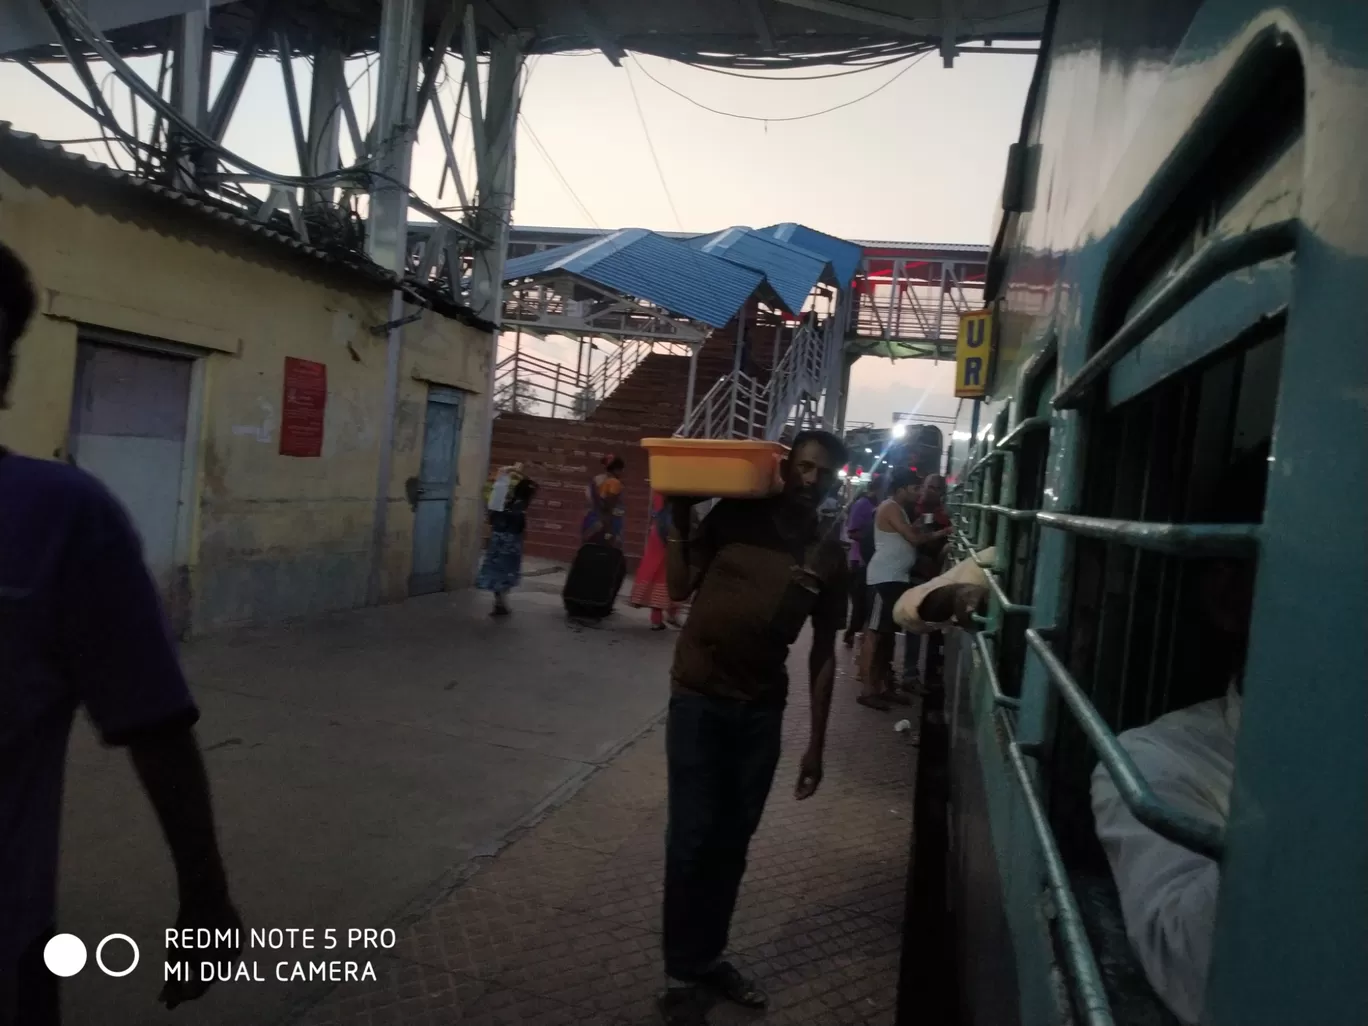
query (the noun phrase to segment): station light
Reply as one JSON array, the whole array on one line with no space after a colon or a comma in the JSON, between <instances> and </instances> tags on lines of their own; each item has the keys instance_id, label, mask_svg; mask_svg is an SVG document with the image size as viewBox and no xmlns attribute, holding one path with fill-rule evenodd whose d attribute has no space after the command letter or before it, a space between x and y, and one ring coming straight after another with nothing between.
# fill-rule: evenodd
<instances>
[{"instance_id":1,"label":"station light","mask_svg":"<svg viewBox=\"0 0 1368 1026\"><path fill-rule=\"evenodd\" d=\"M906 425L902 422L892 425L891 433L893 438L902 438L906 433Z\"/></svg>"}]
</instances>

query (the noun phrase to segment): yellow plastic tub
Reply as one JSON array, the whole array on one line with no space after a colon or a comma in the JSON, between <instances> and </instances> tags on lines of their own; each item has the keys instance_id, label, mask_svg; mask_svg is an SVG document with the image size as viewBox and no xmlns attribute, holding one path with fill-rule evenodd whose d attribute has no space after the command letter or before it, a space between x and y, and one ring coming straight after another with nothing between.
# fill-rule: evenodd
<instances>
[{"instance_id":1,"label":"yellow plastic tub","mask_svg":"<svg viewBox=\"0 0 1368 1026\"><path fill-rule=\"evenodd\" d=\"M651 488L663 494L729 498L759 498L780 491L779 463L787 453L787 447L779 443L755 440L672 438L648 438L641 441L649 456L649 476Z\"/></svg>"}]
</instances>

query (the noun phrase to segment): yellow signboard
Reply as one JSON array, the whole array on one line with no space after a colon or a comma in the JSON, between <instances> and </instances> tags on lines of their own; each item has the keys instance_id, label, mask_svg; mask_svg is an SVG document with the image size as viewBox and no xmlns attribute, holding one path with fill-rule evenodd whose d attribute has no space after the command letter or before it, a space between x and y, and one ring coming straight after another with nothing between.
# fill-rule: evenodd
<instances>
[{"instance_id":1,"label":"yellow signboard","mask_svg":"<svg viewBox=\"0 0 1368 1026\"><path fill-rule=\"evenodd\" d=\"M955 396L965 398L979 398L986 394L991 377L994 348L992 309L963 314L960 319L956 350L956 367Z\"/></svg>"}]
</instances>

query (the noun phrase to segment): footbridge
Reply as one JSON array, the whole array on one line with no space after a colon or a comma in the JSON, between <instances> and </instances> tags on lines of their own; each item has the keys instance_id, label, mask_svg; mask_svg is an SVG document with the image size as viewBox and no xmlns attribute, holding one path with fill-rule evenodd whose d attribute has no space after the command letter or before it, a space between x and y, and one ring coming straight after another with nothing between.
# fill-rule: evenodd
<instances>
[{"instance_id":1,"label":"footbridge","mask_svg":"<svg viewBox=\"0 0 1368 1026\"><path fill-rule=\"evenodd\" d=\"M510 231L504 286L502 358L496 371L496 392L506 410L585 418L653 352L691 357L678 433L689 436L778 438L809 425L842 426L851 364L860 357L952 359L959 315L982 306L989 247L969 244L844 240L791 221L758 229L734 227L711 233L656 232L645 230L519 226ZM523 336L570 338L578 343L573 367L526 352ZM700 381L697 356L711 354Z\"/></svg>"}]
</instances>

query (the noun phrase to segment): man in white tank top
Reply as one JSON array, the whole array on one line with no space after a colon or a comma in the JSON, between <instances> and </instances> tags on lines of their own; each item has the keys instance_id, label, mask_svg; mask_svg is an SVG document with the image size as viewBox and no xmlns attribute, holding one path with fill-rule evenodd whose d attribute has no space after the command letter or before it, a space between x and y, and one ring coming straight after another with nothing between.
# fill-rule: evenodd
<instances>
[{"instance_id":1,"label":"man in white tank top","mask_svg":"<svg viewBox=\"0 0 1368 1026\"><path fill-rule=\"evenodd\" d=\"M910 575L917 558L917 546L950 536L951 527L931 532L911 523L907 509L917 499L919 480L912 471L899 467L890 475L887 498L877 510L874 523L875 550L866 571L869 600L869 614L863 637L860 658L862 691L857 700L868 707L886 711L892 702L908 705L909 699L895 689L892 662L898 627L892 614L897 601L910 586Z\"/></svg>"}]
</instances>

